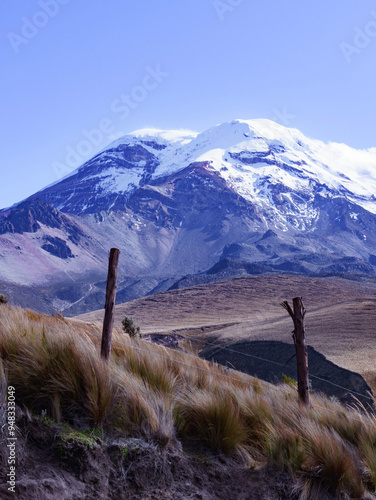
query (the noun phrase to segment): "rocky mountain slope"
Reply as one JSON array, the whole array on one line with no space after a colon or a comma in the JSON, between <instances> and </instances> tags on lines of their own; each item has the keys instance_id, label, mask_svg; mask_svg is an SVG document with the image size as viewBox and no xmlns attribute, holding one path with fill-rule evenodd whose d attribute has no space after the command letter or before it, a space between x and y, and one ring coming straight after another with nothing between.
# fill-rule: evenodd
<instances>
[{"instance_id":1,"label":"rocky mountain slope","mask_svg":"<svg viewBox=\"0 0 376 500\"><path fill-rule=\"evenodd\" d=\"M341 144L327 144L307 138L297 130L283 127L267 120L238 120L219 125L199 134L187 131L140 130L117 140L66 178L48 187L16 206L0 213L0 285L13 301L47 311L58 310L70 315L102 307L109 247L115 246L121 249L118 300L125 301L150 293L240 275L270 272L293 272L309 274L334 274L343 273L374 275L376 267L376 150L358 151Z\"/></svg>"}]
</instances>

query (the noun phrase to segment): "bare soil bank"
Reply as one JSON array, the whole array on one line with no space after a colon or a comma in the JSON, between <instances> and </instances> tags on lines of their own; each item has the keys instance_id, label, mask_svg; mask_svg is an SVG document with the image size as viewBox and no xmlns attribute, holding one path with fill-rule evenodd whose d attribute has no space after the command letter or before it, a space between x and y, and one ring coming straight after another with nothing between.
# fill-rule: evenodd
<instances>
[{"instance_id":1,"label":"bare soil bank","mask_svg":"<svg viewBox=\"0 0 376 500\"><path fill-rule=\"evenodd\" d=\"M216 499L279 500L295 498L291 491L292 482L288 474L277 471L264 465L251 471L229 457L214 455L198 443L188 443L183 446L178 440L164 449L157 444L136 438L108 439L105 443L100 440L70 439L61 440L59 428L38 418L28 418L19 411L18 422L19 433L17 443L16 494L9 492L6 475L9 469L6 463L7 454L6 441L2 442L0 447L2 466L0 481L0 498L23 500L156 500L184 500L189 499L212 500Z\"/></svg>"}]
</instances>

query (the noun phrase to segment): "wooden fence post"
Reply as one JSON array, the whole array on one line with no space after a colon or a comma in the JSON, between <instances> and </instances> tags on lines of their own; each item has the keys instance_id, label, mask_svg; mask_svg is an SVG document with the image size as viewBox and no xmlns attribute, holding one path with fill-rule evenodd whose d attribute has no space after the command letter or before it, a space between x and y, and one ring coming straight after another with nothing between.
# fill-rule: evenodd
<instances>
[{"instance_id":1,"label":"wooden fence post","mask_svg":"<svg viewBox=\"0 0 376 500\"><path fill-rule=\"evenodd\" d=\"M111 343L114 320L114 311L116 295L117 277L117 271L120 251L116 248L112 248L110 251L107 282L106 293L105 312L103 325L101 349L101 356L108 361L111 351Z\"/></svg>"},{"instance_id":2,"label":"wooden fence post","mask_svg":"<svg viewBox=\"0 0 376 500\"><path fill-rule=\"evenodd\" d=\"M308 356L307 347L305 339L304 323L305 311L301 297L295 297L293 300L293 308L292 310L287 300L280 304L286 309L292 318L294 325L293 338L295 347L297 362L298 394L300 399L305 405L309 406L309 383L308 360Z\"/></svg>"}]
</instances>

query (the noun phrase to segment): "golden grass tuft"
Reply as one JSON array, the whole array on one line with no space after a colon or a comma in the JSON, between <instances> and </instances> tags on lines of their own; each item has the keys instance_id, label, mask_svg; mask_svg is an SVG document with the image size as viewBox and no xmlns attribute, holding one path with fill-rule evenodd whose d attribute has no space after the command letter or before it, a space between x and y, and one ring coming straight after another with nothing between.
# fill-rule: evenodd
<instances>
[{"instance_id":1,"label":"golden grass tuft","mask_svg":"<svg viewBox=\"0 0 376 500\"><path fill-rule=\"evenodd\" d=\"M176 406L176 417L178 426L180 431L193 437L203 439L216 451L222 451L226 453L233 453L238 451L247 445L249 434L247 426L245 422L242 418L240 408L228 390L216 388L212 391L199 389L199 390L186 391L178 400Z\"/></svg>"},{"instance_id":2,"label":"golden grass tuft","mask_svg":"<svg viewBox=\"0 0 376 500\"><path fill-rule=\"evenodd\" d=\"M304 490L308 499L313 497L312 491L320 489L327 491L337 497L343 490L350 494L352 498L361 498L365 492L364 488L362 475L361 464L355 451L334 429L326 429L312 422L305 422L304 439L306 451L306 458L303 463L302 468L302 476L306 478Z\"/></svg>"}]
</instances>

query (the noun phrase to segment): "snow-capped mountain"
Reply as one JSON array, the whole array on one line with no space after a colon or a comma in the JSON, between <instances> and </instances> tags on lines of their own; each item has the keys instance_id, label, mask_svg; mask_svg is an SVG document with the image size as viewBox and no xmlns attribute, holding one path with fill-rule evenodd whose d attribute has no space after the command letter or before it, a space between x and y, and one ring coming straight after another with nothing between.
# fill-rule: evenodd
<instances>
[{"instance_id":1,"label":"snow-capped mountain","mask_svg":"<svg viewBox=\"0 0 376 500\"><path fill-rule=\"evenodd\" d=\"M349 272L373 275L376 263L376 147L362 152L344 145L309 139L296 129L287 128L267 120L234 120L211 128L201 133L182 131L140 130L116 140L66 178L46 188L1 216L0 223L0 273L6 284L31 285L25 279L27 262L33 267L33 285L52 283L67 291L60 300L52 301L58 310L78 302L80 311L94 306L94 295L101 297L108 247L117 245L122 253L124 283L119 293L124 300L157 290L239 274L282 271L313 273ZM25 248L31 249L27 258L18 254ZM75 290L75 300L68 300L71 288ZM47 260L49 273L44 272Z\"/></svg>"},{"instance_id":2,"label":"snow-capped mountain","mask_svg":"<svg viewBox=\"0 0 376 500\"><path fill-rule=\"evenodd\" d=\"M257 205L273 210L282 228L287 223L303 228L317 217L317 211L311 203L315 195L320 194L325 198L340 196L376 214L376 148L366 151L359 151L341 144L332 143L328 144L307 138L296 129L289 129L268 120L237 120L213 127L200 134L189 131L163 131L151 129L139 130L114 142L80 168L67 179L37 194L60 210L77 214L97 212L100 207L109 210L121 206L136 189L156 180L176 173L196 162L205 162L207 168L225 180L226 184L244 198ZM282 192L277 198L275 192L278 187Z\"/></svg>"}]
</instances>

